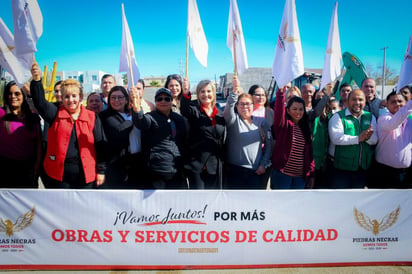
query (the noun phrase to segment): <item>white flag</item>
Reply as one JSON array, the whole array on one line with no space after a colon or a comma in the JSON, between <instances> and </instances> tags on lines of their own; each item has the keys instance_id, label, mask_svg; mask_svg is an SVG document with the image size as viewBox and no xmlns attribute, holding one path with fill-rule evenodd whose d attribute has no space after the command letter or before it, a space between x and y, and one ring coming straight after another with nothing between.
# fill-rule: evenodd
<instances>
[{"instance_id":1,"label":"white flag","mask_svg":"<svg viewBox=\"0 0 412 274\"><path fill-rule=\"evenodd\" d=\"M342 59L341 49L340 44L337 9L338 3L336 2L335 4L330 26L326 52L324 61L324 65L322 73L321 84L320 89L324 88L328 84L333 82L340 75L341 71L341 67L340 63Z\"/></svg>"},{"instance_id":2,"label":"white flag","mask_svg":"<svg viewBox=\"0 0 412 274\"><path fill-rule=\"evenodd\" d=\"M228 26L227 39L227 45L232 53L232 57L236 65L236 69L239 74L243 72L248 68L248 64L245 44L241 22L237 4L236 0L230 0L230 5ZM235 52L234 54L233 48L235 48ZM235 40L235 45L232 44Z\"/></svg>"},{"instance_id":3,"label":"white flag","mask_svg":"<svg viewBox=\"0 0 412 274\"><path fill-rule=\"evenodd\" d=\"M2 19L1 17L0 19L0 37L2 37L4 41L9 47L12 51L15 47L15 44L13 35L7 26Z\"/></svg>"},{"instance_id":4,"label":"white flag","mask_svg":"<svg viewBox=\"0 0 412 274\"><path fill-rule=\"evenodd\" d=\"M124 10L124 6L122 3L122 43L121 48L120 61L119 72L127 72L128 80L128 87L130 88L135 85L140 78L140 75L135 56L133 43L129 28L125 14Z\"/></svg>"},{"instance_id":5,"label":"white flag","mask_svg":"<svg viewBox=\"0 0 412 274\"><path fill-rule=\"evenodd\" d=\"M190 39L190 46L199 62L205 67L207 67L208 44L206 39L200 17L197 5L196 0L188 0L188 19L187 32Z\"/></svg>"},{"instance_id":6,"label":"white flag","mask_svg":"<svg viewBox=\"0 0 412 274\"><path fill-rule=\"evenodd\" d=\"M15 55L2 37L0 35L0 64L2 68L3 68L12 75L14 80L15 80L19 87L22 87L27 80L31 77L30 71L25 68L20 61Z\"/></svg>"},{"instance_id":7,"label":"white flag","mask_svg":"<svg viewBox=\"0 0 412 274\"><path fill-rule=\"evenodd\" d=\"M399 90L405 86L408 85L412 84L412 34L411 34L406 52L403 61L400 72L400 75L397 86L397 90Z\"/></svg>"},{"instance_id":8,"label":"white flag","mask_svg":"<svg viewBox=\"0 0 412 274\"><path fill-rule=\"evenodd\" d=\"M31 75L30 71L33 60L31 53L27 54L17 57L15 53L15 43L14 38L12 34L1 18L0 19L0 65L8 72L13 76L13 78L19 87L21 87L30 79Z\"/></svg>"},{"instance_id":9,"label":"white flag","mask_svg":"<svg viewBox=\"0 0 412 274\"><path fill-rule=\"evenodd\" d=\"M295 1L293 0L286 0L280 28L278 38L272 69L272 73L279 87L283 87L288 83L304 73L303 55L302 50L299 30L296 12Z\"/></svg>"},{"instance_id":10,"label":"white flag","mask_svg":"<svg viewBox=\"0 0 412 274\"><path fill-rule=\"evenodd\" d=\"M26 53L33 53L37 51L36 44L43 31L43 19L41 11L39 6L36 0L12 0L12 7L14 30L14 38L16 47L16 51L17 57Z\"/></svg>"}]
</instances>

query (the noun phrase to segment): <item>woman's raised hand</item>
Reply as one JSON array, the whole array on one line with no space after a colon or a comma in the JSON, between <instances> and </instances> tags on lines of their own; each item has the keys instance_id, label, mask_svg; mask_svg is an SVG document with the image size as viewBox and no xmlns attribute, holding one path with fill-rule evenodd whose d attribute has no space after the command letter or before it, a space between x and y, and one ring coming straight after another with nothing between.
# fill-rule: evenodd
<instances>
[{"instance_id":1,"label":"woman's raised hand","mask_svg":"<svg viewBox=\"0 0 412 274\"><path fill-rule=\"evenodd\" d=\"M240 85L240 81L238 79L237 75L234 75L232 80L233 92L234 93L238 94L238 95L242 93L242 91Z\"/></svg>"},{"instance_id":2,"label":"woman's raised hand","mask_svg":"<svg viewBox=\"0 0 412 274\"><path fill-rule=\"evenodd\" d=\"M141 97L139 91L134 87L132 87L130 91L130 102L132 107L135 112L139 112L140 111L141 101Z\"/></svg>"},{"instance_id":3,"label":"woman's raised hand","mask_svg":"<svg viewBox=\"0 0 412 274\"><path fill-rule=\"evenodd\" d=\"M186 95L188 95L190 91L190 83L188 78L186 76L183 80L183 93Z\"/></svg>"},{"instance_id":4,"label":"woman's raised hand","mask_svg":"<svg viewBox=\"0 0 412 274\"><path fill-rule=\"evenodd\" d=\"M32 65L31 71L32 77L34 81L40 81L41 79L41 71L39 66L37 62L35 60Z\"/></svg>"}]
</instances>

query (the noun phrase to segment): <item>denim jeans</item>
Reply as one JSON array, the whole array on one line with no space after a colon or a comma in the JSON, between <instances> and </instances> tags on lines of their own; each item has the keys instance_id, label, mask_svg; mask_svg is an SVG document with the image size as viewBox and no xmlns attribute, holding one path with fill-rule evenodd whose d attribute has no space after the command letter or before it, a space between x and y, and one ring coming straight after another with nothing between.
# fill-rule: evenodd
<instances>
[{"instance_id":1,"label":"denim jeans","mask_svg":"<svg viewBox=\"0 0 412 274\"><path fill-rule=\"evenodd\" d=\"M338 169L332 166L330 170L329 178L330 188L333 189L362 189L366 186L367 180L367 170L350 171Z\"/></svg>"},{"instance_id":2,"label":"denim jeans","mask_svg":"<svg viewBox=\"0 0 412 274\"><path fill-rule=\"evenodd\" d=\"M278 170L272 170L271 177L271 189L304 189L305 187L306 182L304 178L302 177L294 177L287 175L283 173Z\"/></svg>"},{"instance_id":3,"label":"denim jeans","mask_svg":"<svg viewBox=\"0 0 412 274\"><path fill-rule=\"evenodd\" d=\"M227 170L227 177L224 184L224 189L264 189L261 185L261 176L256 174L254 170L245 168L244 167L227 164L226 168Z\"/></svg>"}]
</instances>

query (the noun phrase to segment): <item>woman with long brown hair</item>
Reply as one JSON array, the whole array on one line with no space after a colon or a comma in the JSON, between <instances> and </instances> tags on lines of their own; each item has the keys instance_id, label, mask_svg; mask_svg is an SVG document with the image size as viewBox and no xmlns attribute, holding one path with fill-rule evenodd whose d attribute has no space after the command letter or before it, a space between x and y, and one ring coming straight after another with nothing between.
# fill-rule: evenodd
<instances>
[{"instance_id":1,"label":"woman with long brown hair","mask_svg":"<svg viewBox=\"0 0 412 274\"><path fill-rule=\"evenodd\" d=\"M10 81L6 85L3 98L4 102L4 106L0 110L0 175L1 173L0 187L5 188L38 188L38 180L41 164L41 134L40 119L37 114L32 112L27 102L26 97L22 90L18 87L14 81Z\"/></svg>"}]
</instances>

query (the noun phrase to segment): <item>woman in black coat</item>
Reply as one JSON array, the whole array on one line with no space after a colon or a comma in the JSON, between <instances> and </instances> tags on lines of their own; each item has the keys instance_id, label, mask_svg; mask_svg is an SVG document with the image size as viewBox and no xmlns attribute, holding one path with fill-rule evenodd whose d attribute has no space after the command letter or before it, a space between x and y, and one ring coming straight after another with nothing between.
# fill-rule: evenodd
<instances>
[{"instance_id":1,"label":"woman in black coat","mask_svg":"<svg viewBox=\"0 0 412 274\"><path fill-rule=\"evenodd\" d=\"M133 111L133 121L136 127L140 129L142 134L142 150L144 162L146 180L144 186L145 189L187 189L187 183L183 175L182 164L184 157L184 147L186 140L187 132L184 119L181 115L172 111L172 92L164 87L156 91L155 98L155 110L148 113L144 114L141 105L141 97L135 88L131 88L131 99Z\"/></svg>"},{"instance_id":2,"label":"woman in black coat","mask_svg":"<svg viewBox=\"0 0 412 274\"><path fill-rule=\"evenodd\" d=\"M188 119L190 129L189 138L188 156L185 165L185 173L189 180L189 189L222 189L222 154L225 135L225 121L223 115L216 106L216 89L214 84L209 80L203 80L198 83L196 90L197 102L191 102L191 95L188 86L188 80L185 78L185 87L180 102L181 114Z\"/></svg>"},{"instance_id":3,"label":"woman in black coat","mask_svg":"<svg viewBox=\"0 0 412 274\"><path fill-rule=\"evenodd\" d=\"M107 139L108 144L105 150L107 165L105 183L101 188L116 189L126 189L135 188L135 185L129 181L129 171L131 163L131 154L140 152L141 148L133 151L130 150L133 148L133 143L138 146L140 145L140 132L136 129L134 129L129 107L129 96L125 88L121 86L115 86L110 90L108 97L108 108L100 113L100 116Z\"/></svg>"}]
</instances>

